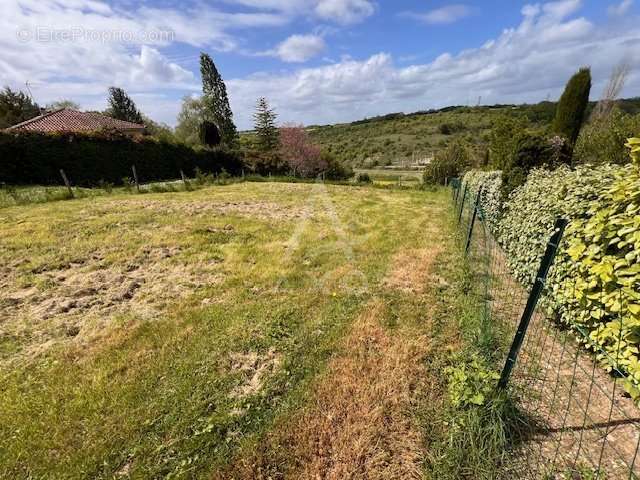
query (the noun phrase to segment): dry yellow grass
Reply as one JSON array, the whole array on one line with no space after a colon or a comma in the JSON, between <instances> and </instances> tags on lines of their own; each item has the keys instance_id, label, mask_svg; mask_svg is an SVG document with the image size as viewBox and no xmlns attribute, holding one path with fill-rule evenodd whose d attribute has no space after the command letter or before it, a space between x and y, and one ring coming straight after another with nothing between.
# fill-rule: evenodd
<instances>
[{"instance_id":1,"label":"dry yellow grass","mask_svg":"<svg viewBox=\"0 0 640 480\"><path fill-rule=\"evenodd\" d=\"M426 378L423 360L430 350L431 339L408 326L392 330L384 326L388 308L382 299L374 297L355 321L338 354L329 364L327 370L314 387L309 405L291 419L278 426L258 448L246 457L242 457L227 470L213 475L217 479L272 479L276 478L341 480L348 479L371 479L381 480L422 478L424 446L422 433L411 413L411 407ZM383 286L404 290L410 280L420 293L429 284L431 268L439 247L396 255Z\"/></svg>"}]
</instances>

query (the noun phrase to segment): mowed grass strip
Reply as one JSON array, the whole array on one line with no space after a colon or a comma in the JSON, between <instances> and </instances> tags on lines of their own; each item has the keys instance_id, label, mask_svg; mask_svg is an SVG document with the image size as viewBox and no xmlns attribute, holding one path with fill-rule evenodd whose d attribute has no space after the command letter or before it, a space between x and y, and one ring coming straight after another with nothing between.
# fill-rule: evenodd
<instances>
[{"instance_id":1,"label":"mowed grass strip","mask_svg":"<svg viewBox=\"0 0 640 480\"><path fill-rule=\"evenodd\" d=\"M410 294L383 286L390 265L400 252L416 247L442 215L446 198L438 193L263 183L215 187L192 192L108 197L3 209L0 214L4 227L0 233L0 263L3 269L0 334L0 475L4 478L59 478L166 477L199 478L223 471L228 462L306 404L313 383L339 348L354 322L382 293L390 304ZM388 318L388 329L398 320Z\"/></svg>"}]
</instances>

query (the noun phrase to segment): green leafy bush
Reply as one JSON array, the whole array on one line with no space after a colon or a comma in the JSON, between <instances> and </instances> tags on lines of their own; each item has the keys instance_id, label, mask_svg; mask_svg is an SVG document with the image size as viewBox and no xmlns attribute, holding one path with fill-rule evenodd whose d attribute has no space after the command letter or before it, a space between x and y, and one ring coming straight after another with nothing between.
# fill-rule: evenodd
<instances>
[{"instance_id":1,"label":"green leafy bush","mask_svg":"<svg viewBox=\"0 0 640 480\"><path fill-rule=\"evenodd\" d=\"M616 170L612 184L596 197L584 202L585 214L574 218L565 235L565 247L552 281L556 286L553 299L563 321L579 331L578 339L588 348L594 351L598 360L610 371L614 370L628 375L625 386L634 399L640 400L640 169L635 164Z\"/></svg>"},{"instance_id":2,"label":"green leafy bush","mask_svg":"<svg viewBox=\"0 0 640 480\"><path fill-rule=\"evenodd\" d=\"M365 172L360 172L355 176L355 181L358 183L368 184L372 183L372 180L369 174Z\"/></svg>"},{"instance_id":3,"label":"green leafy bush","mask_svg":"<svg viewBox=\"0 0 640 480\"><path fill-rule=\"evenodd\" d=\"M497 232L499 223L502 216L502 210L503 206L501 189L502 181L502 172L498 171L489 171L471 170L464 175L463 182L467 185L474 200L482 187L480 202L480 206L483 217L491 232L495 234Z\"/></svg>"},{"instance_id":4,"label":"green leafy bush","mask_svg":"<svg viewBox=\"0 0 640 480\"><path fill-rule=\"evenodd\" d=\"M533 168L552 165L554 163L555 151L552 144L548 139L541 135L524 132L519 135L515 141L513 154L504 167L502 189L505 197L516 188L526 182L528 174Z\"/></svg>"},{"instance_id":5,"label":"green leafy bush","mask_svg":"<svg viewBox=\"0 0 640 480\"><path fill-rule=\"evenodd\" d=\"M624 146L626 139L640 132L640 115L633 116L625 114L618 109L614 110L608 117L585 125L580 133L574 152L574 161L578 163L591 164L600 164L604 163L625 164L629 163L629 155Z\"/></svg>"},{"instance_id":6,"label":"green leafy bush","mask_svg":"<svg viewBox=\"0 0 640 480\"><path fill-rule=\"evenodd\" d=\"M428 185L444 185L448 178L457 177L470 166L470 157L467 148L459 142L453 142L446 149L438 152L433 160L427 166L424 173L424 183Z\"/></svg>"},{"instance_id":7,"label":"green leafy bush","mask_svg":"<svg viewBox=\"0 0 640 480\"><path fill-rule=\"evenodd\" d=\"M327 152L322 151L321 160L327 165L324 172L326 180L345 180L351 178L353 175L353 171L351 167L337 160L335 156Z\"/></svg>"},{"instance_id":8,"label":"green leafy bush","mask_svg":"<svg viewBox=\"0 0 640 480\"><path fill-rule=\"evenodd\" d=\"M608 370L627 376L625 388L636 400L640 400L640 167L637 162L627 166L603 165L596 167L580 166L573 170L565 166L553 171L533 169L524 185L515 189L503 205L494 231L506 254L509 267L515 277L526 287L532 282L548 240L553 231L556 218L563 217L571 220L547 284L550 290L544 302L558 315L559 320L572 328L585 347L595 352L597 360ZM489 176L487 172L472 172L464 178L472 190ZM637 157L640 152L640 139L631 139L628 145Z\"/></svg>"}]
</instances>

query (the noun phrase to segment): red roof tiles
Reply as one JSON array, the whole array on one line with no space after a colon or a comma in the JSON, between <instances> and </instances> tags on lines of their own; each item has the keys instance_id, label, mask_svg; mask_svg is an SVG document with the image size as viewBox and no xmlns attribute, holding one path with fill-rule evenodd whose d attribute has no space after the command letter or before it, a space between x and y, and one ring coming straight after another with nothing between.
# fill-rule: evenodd
<instances>
[{"instance_id":1,"label":"red roof tiles","mask_svg":"<svg viewBox=\"0 0 640 480\"><path fill-rule=\"evenodd\" d=\"M59 109L39 116L5 129L8 131L25 131L50 133L59 132L89 132L107 129L114 129L122 131L141 131L145 129L144 125L114 119L105 115L97 113L89 113L81 112L69 109Z\"/></svg>"}]
</instances>

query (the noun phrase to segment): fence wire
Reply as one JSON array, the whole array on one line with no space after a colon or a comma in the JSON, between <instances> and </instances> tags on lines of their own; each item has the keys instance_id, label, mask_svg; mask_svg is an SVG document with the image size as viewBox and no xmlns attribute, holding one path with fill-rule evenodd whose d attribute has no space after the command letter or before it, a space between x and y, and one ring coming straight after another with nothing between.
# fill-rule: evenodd
<instances>
[{"instance_id":1,"label":"fence wire","mask_svg":"<svg viewBox=\"0 0 640 480\"><path fill-rule=\"evenodd\" d=\"M518 400L521 412L531 427L530 433L521 445L514 445L514 464L505 467L506 478L559 479L640 479L640 409L625 392L623 384L628 378L621 361L622 337L617 340L617 351L606 351L583 329L562 324L551 306L558 295L572 295L575 287L570 280L555 290L542 278L540 298L532 313L524 339L511 374L509 386ZM505 344L510 345L519 327L536 278L536 272L531 272L531 282L524 284L511 275L507 255L489 230L484 212L475 195L456 178L450 182L452 199L461 247L465 252L473 279L482 283L485 321L497 322L506 334ZM622 332L623 313L622 309L609 325L618 321L620 336ZM624 291L620 290L620 305L625 305Z\"/></svg>"}]
</instances>

